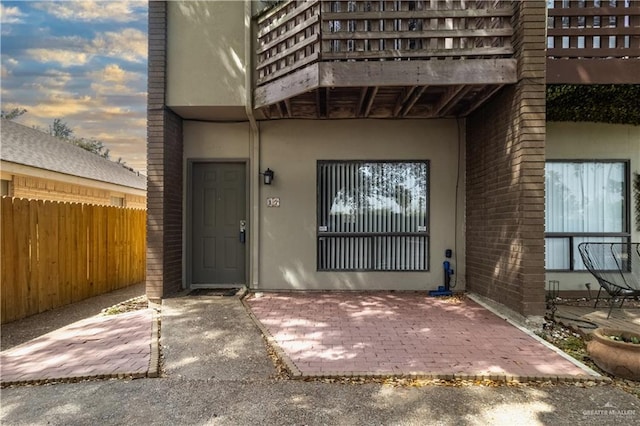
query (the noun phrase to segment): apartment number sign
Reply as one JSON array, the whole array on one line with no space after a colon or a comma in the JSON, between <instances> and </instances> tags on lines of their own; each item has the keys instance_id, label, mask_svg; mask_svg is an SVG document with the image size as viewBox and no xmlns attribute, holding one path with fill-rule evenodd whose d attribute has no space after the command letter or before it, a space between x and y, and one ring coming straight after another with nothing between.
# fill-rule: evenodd
<instances>
[{"instance_id":1,"label":"apartment number sign","mask_svg":"<svg viewBox=\"0 0 640 426\"><path fill-rule=\"evenodd\" d=\"M278 197L268 197L267 200L266 205L267 203L267 207L280 207L280 198Z\"/></svg>"}]
</instances>

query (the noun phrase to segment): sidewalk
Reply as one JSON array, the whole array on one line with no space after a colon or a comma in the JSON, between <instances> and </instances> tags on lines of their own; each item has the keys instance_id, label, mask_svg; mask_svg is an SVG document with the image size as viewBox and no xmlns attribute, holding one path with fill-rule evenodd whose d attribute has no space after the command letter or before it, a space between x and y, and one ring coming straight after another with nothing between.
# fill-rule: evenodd
<instances>
[{"instance_id":1,"label":"sidewalk","mask_svg":"<svg viewBox=\"0 0 640 426\"><path fill-rule=\"evenodd\" d=\"M162 349L165 371L161 378L130 380L104 380L62 383L51 386L16 386L2 389L2 403L0 407L0 423L4 425L148 425L372 425L544 425L631 425L640 423L640 399L610 385L597 383L553 384L531 383L520 386L503 386L451 383L411 386L370 381L368 383L350 379L333 383L331 379L307 380L288 380L278 378L259 331L248 318L240 300L236 298L182 296L162 301Z\"/></svg>"},{"instance_id":2,"label":"sidewalk","mask_svg":"<svg viewBox=\"0 0 640 426\"><path fill-rule=\"evenodd\" d=\"M101 310L144 294L144 284L132 286L6 324L2 325L2 351L0 355L0 382L3 386L15 383L39 383L92 378L132 377L156 376L158 372L158 338L157 315L151 308L117 315L99 316Z\"/></svg>"},{"instance_id":3,"label":"sidewalk","mask_svg":"<svg viewBox=\"0 0 640 426\"><path fill-rule=\"evenodd\" d=\"M150 371L152 375L157 374L158 357L152 357L153 337L153 331L158 329L152 326L154 318L153 310L146 309L139 311L110 316L96 316L72 324L0 353L0 379L3 385L14 383L55 381L56 380L93 378L126 377L138 378L146 376Z\"/></svg>"}]
</instances>

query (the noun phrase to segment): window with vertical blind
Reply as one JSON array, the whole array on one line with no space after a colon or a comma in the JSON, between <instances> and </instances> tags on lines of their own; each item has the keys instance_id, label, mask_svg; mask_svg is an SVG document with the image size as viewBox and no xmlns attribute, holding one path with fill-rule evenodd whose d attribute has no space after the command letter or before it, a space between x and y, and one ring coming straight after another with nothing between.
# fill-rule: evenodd
<instances>
[{"instance_id":1,"label":"window with vertical blind","mask_svg":"<svg viewBox=\"0 0 640 426\"><path fill-rule=\"evenodd\" d=\"M429 223L428 189L429 185L429 161L319 161L317 168L317 198L318 214L317 253L318 271L428 271Z\"/></svg>"},{"instance_id":2,"label":"window with vertical blind","mask_svg":"<svg viewBox=\"0 0 640 426\"><path fill-rule=\"evenodd\" d=\"M547 161L545 168L546 191L545 210L545 229L546 233L545 262L547 271L585 271L577 246L583 242L630 242L628 211L629 190L628 161Z\"/></svg>"}]
</instances>

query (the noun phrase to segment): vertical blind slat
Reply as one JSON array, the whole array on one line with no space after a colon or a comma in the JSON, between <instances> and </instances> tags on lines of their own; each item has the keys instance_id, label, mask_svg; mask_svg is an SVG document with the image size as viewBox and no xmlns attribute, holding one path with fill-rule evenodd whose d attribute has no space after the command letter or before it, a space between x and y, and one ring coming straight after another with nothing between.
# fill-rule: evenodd
<instances>
[{"instance_id":1,"label":"vertical blind slat","mask_svg":"<svg viewBox=\"0 0 640 426\"><path fill-rule=\"evenodd\" d=\"M319 162L318 215L319 236L318 243L318 265L321 270L426 270L426 260L428 243L427 226L427 162L362 162ZM332 234L323 236L323 231Z\"/></svg>"}]
</instances>

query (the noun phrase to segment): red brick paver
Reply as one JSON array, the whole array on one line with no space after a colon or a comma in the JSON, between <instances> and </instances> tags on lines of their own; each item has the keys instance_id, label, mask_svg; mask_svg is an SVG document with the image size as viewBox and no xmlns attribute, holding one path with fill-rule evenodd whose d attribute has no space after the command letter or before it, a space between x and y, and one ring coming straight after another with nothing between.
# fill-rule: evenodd
<instances>
[{"instance_id":1,"label":"red brick paver","mask_svg":"<svg viewBox=\"0 0 640 426\"><path fill-rule=\"evenodd\" d=\"M338 293L306 294L267 294L249 299L248 303L255 316L268 331L290 360L303 375L342 374L355 373L404 374L413 373L435 375L542 377L573 376L586 377L588 373L535 339L471 300L455 301L431 298L415 293L387 293L358 294Z\"/></svg>"},{"instance_id":2,"label":"red brick paver","mask_svg":"<svg viewBox=\"0 0 640 426\"><path fill-rule=\"evenodd\" d=\"M77 322L0 353L0 382L5 383L89 377L127 375L144 375L149 370L151 355L151 341L153 314L151 309L111 316L95 317Z\"/></svg>"}]
</instances>

